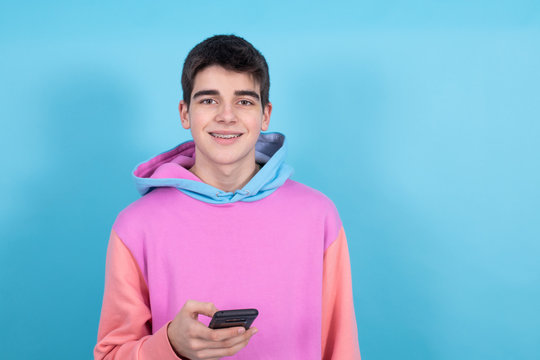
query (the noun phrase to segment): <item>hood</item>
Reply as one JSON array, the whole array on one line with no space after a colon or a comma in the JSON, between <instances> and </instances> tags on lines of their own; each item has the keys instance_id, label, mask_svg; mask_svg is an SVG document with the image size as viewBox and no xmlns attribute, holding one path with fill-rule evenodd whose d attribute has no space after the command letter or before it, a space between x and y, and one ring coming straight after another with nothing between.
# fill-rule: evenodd
<instances>
[{"instance_id":1,"label":"hood","mask_svg":"<svg viewBox=\"0 0 540 360\"><path fill-rule=\"evenodd\" d=\"M293 168L283 162L286 154L285 137L282 133L261 133L255 146L256 154L256 162L260 164L261 168L243 188L232 192L225 192L203 182L188 170L195 164L195 143L191 140L183 143L138 165L133 172L137 190L143 195L159 187L173 187L194 198L211 204L224 204L239 201L251 202L261 199L269 195L283 184L293 173Z\"/></svg>"}]
</instances>

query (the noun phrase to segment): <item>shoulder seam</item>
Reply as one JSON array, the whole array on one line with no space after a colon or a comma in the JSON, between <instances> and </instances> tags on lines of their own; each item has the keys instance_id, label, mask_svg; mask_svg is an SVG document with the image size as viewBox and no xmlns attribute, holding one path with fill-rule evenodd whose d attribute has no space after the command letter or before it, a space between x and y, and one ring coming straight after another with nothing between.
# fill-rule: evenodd
<instances>
[{"instance_id":1,"label":"shoulder seam","mask_svg":"<svg viewBox=\"0 0 540 360\"><path fill-rule=\"evenodd\" d=\"M345 236L344 232L344 228L345 227L341 226L336 236L326 247L324 251L325 254L327 252L330 247L336 243L342 234Z\"/></svg>"},{"instance_id":2,"label":"shoulder seam","mask_svg":"<svg viewBox=\"0 0 540 360\"><path fill-rule=\"evenodd\" d=\"M138 274L143 281L144 285L146 289L145 289L149 294L149 286L148 286L146 278L143 273L140 267L140 265L128 246L126 245L122 239L114 229L112 229L112 233L116 236L121 243L125 249L129 254L131 258L131 259L137 268Z\"/></svg>"}]
</instances>

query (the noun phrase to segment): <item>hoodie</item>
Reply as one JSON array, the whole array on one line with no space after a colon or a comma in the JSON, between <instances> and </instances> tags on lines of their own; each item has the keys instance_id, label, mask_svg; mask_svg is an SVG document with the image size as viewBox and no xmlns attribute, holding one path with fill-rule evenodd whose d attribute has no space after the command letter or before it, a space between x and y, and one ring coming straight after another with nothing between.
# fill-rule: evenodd
<instances>
[{"instance_id":1,"label":"hoodie","mask_svg":"<svg viewBox=\"0 0 540 360\"><path fill-rule=\"evenodd\" d=\"M225 192L204 183L188 170L194 164L195 144L191 140L136 166L133 173L137 189L143 196L120 212L113 226L107 252L105 288L97 344L94 350L95 359L157 359L178 360L167 336L167 327L188 299L214 303L219 310L255 308L260 312L253 325L259 330L246 347L234 355L231 359L360 359L353 302L348 248L342 224L334 204L322 193L290 179L292 168L284 162L286 151L285 137L279 133L263 133L256 143L256 160L262 167L244 187L234 192ZM199 320L208 326L209 318L200 315Z\"/></svg>"}]
</instances>

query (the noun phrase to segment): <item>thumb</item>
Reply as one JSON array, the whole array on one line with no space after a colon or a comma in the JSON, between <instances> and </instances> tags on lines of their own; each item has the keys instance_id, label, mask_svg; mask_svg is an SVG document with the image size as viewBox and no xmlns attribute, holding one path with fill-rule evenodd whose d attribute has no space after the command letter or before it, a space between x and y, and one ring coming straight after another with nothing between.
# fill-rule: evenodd
<instances>
[{"instance_id":1,"label":"thumb","mask_svg":"<svg viewBox=\"0 0 540 360\"><path fill-rule=\"evenodd\" d=\"M218 310L213 303L209 302L200 302L193 300L188 300L185 305L185 308L189 313L192 317L196 319L198 314L206 315L211 318Z\"/></svg>"}]
</instances>

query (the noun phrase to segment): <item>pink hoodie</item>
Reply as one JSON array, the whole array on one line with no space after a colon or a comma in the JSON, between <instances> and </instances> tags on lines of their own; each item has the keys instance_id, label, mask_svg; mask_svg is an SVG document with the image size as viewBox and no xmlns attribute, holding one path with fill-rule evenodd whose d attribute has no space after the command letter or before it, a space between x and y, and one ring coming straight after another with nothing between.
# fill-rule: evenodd
<instances>
[{"instance_id":1,"label":"pink hoodie","mask_svg":"<svg viewBox=\"0 0 540 360\"><path fill-rule=\"evenodd\" d=\"M187 142L138 166L134 172L139 190L147 194L130 205L120 213L113 227L108 247L104 299L94 359L178 359L167 338L167 326L188 299L214 303L218 309L257 308L260 314L253 324L259 331L246 346L231 359L360 359L352 292L349 257L344 230L334 204L321 193L288 178L293 171L282 161L285 153L284 136L278 133L262 134L257 145L257 162L264 165L250 183L234 193L226 193L203 183L187 170L193 163L194 143ZM200 320L207 325L210 319L201 316Z\"/></svg>"}]
</instances>

